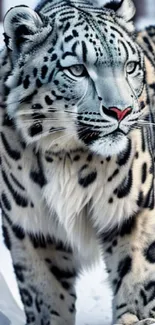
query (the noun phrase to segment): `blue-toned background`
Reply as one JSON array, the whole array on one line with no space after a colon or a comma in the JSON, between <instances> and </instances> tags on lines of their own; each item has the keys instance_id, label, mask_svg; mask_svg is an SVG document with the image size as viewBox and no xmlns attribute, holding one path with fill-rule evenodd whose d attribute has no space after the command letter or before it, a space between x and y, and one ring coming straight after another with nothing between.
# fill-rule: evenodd
<instances>
[{"instance_id":1,"label":"blue-toned background","mask_svg":"<svg viewBox=\"0 0 155 325\"><path fill-rule=\"evenodd\" d=\"M78 293L77 310L77 325L110 325L111 315L111 292L108 286L107 275L104 270L104 266L102 263L91 271L85 272L83 278L82 276L77 286ZM12 320L11 325L24 325L23 313L19 311L9 293L1 275L3 275L11 292L19 306L22 307L13 271L11 260L9 253L4 246L1 231L0 229L0 318L2 312ZM135 0L138 10L137 18L136 20L137 28L143 28L143 26L155 23L155 0ZM12 6L23 4L28 5L33 8L37 2L36 0L0 0L0 17L4 16L5 12ZM3 35L2 37L3 29L1 21L0 24L0 48L3 43ZM107 2L107 0L98 0L103 4ZM0 324L5 324L3 319ZM7 325L7 320L5 320L6 324Z\"/></svg>"}]
</instances>

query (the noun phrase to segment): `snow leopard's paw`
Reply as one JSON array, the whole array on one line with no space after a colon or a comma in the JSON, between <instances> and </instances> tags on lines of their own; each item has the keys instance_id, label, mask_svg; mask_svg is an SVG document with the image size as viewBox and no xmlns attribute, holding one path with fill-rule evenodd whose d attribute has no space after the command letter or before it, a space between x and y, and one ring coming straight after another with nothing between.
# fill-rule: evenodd
<instances>
[{"instance_id":1,"label":"snow leopard's paw","mask_svg":"<svg viewBox=\"0 0 155 325\"><path fill-rule=\"evenodd\" d=\"M121 323L113 324L114 325L155 325L155 319L149 318L143 320L136 322L138 321L131 323L128 322L124 323L124 322L120 324Z\"/></svg>"},{"instance_id":2,"label":"snow leopard's paw","mask_svg":"<svg viewBox=\"0 0 155 325\"><path fill-rule=\"evenodd\" d=\"M142 320L135 323L132 325L155 325L155 319L149 318Z\"/></svg>"}]
</instances>

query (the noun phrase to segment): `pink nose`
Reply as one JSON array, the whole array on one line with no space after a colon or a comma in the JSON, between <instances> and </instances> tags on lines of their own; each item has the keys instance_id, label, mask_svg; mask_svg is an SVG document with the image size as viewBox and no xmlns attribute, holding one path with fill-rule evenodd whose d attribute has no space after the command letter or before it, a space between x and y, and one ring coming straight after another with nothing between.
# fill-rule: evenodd
<instances>
[{"instance_id":1,"label":"pink nose","mask_svg":"<svg viewBox=\"0 0 155 325\"><path fill-rule=\"evenodd\" d=\"M128 115L130 114L131 110L131 108L129 107L122 111L116 107L110 107L110 110L116 113L117 117L118 120L121 121Z\"/></svg>"}]
</instances>

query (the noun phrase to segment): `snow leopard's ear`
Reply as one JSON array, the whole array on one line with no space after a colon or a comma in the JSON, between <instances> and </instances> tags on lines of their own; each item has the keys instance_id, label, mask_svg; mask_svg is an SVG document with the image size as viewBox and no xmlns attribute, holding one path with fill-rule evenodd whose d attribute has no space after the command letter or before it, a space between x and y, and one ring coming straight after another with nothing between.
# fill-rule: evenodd
<instances>
[{"instance_id":1,"label":"snow leopard's ear","mask_svg":"<svg viewBox=\"0 0 155 325\"><path fill-rule=\"evenodd\" d=\"M22 46L27 42L32 40L32 36L36 33L42 28L43 24L43 22L39 15L33 10L26 6L22 5L23 6L17 6L13 8L10 9L6 14L4 18L4 40L8 50L12 51L13 56L17 56L20 51Z\"/></svg>"},{"instance_id":2,"label":"snow leopard's ear","mask_svg":"<svg viewBox=\"0 0 155 325\"><path fill-rule=\"evenodd\" d=\"M133 0L123 0L121 3L121 4L117 11L116 10L117 15L118 15L123 18L126 22L131 22L133 19L135 15L136 11L135 4L134 6Z\"/></svg>"},{"instance_id":3,"label":"snow leopard's ear","mask_svg":"<svg viewBox=\"0 0 155 325\"><path fill-rule=\"evenodd\" d=\"M123 19L124 20L126 24L126 28L127 28L129 32L133 32L134 30L133 19L135 15L136 11L136 9L133 0L121 0L121 2L113 1L105 5L105 8L107 8L115 11L117 16L121 19Z\"/></svg>"}]
</instances>

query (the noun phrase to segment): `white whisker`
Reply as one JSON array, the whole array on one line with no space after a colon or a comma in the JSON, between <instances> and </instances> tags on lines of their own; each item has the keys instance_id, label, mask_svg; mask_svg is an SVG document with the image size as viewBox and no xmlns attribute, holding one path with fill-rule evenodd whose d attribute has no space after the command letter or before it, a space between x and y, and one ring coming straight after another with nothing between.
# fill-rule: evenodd
<instances>
[{"instance_id":1,"label":"white whisker","mask_svg":"<svg viewBox=\"0 0 155 325\"><path fill-rule=\"evenodd\" d=\"M144 125L148 126L146 125L151 126L155 126L155 123L153 122L145 121L141 120L137 122L140 124Z\"/></svg>"}]
</instances>

